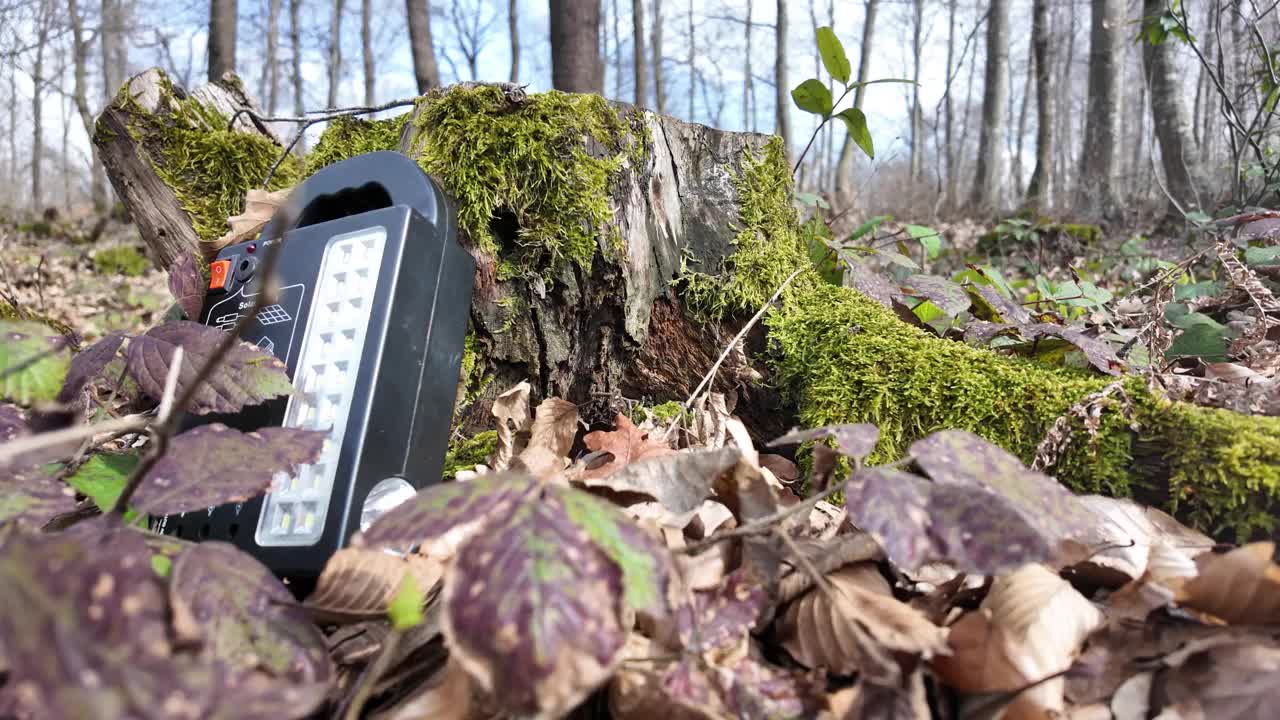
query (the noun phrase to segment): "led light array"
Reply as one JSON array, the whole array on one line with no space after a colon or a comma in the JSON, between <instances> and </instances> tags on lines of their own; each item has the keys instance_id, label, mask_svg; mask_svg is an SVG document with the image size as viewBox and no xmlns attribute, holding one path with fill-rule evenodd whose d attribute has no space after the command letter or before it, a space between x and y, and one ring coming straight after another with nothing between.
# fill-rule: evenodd
<instances>
[{"instance_id":1,"label":"led light array","mask_svg":"<svg viewBox=\"0 0 1280 720\"><path fill-rule=\"evenodd\" d=\"M295 475L278 474L259 519L255 540L262 546L314 545L320 538L323 531L363 353L386 237L385 229L377 227L331 238L325 250L295 372L295 392L287 406L283 426L330 431L318 462L300 467Z\"/></svg>"}]
</instances>

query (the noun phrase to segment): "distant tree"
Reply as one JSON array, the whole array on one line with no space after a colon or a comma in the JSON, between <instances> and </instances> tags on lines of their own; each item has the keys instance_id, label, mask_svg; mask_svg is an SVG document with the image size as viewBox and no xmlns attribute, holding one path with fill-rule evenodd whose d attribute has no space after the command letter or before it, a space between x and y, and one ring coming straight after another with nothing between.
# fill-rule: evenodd
<instances>
[{"instance_id":1,"label":"distant tree","mask_svg":"<svg viewBox=\"0 0 1280 720\"><path fill-rule=\"evenodd\" d=\"M633 67L634 105L641 107L646 105L648 96L647 91L647 63L645 55L645 45L644 0L632 0L632 15L633 33L632 37L633 49Z\"/></svg>"},{"instance_id":2,"label":"distant tree","mask_svg":"<svg viewBox=\"0 0 1280 720\"><path fill-rule=\"evenodd\" d=\"M327 107L336 107L338 103L338 91L343 60L342 55L342 23L345 0L333 0L328 38L328 51L327 74L328 83L327 102Z\"/></svg>"},{"instance_id":3,"label":"distant tree","mask_svg":"<svg viewBox=\"0 0 1280 720\"><path fill-rule=\"evenodd\" d=\"M660 113L666 112L666 102L663 69L663 17L661 0L654 0L654 13L652 25L652 37L651 46L655 96L655 108Z\"/></svg>"},{"instance_id":4,"label":"distant tree","mask_svg":"<svg viewBox=\"0 0 1280 720\"><path fill-rule=\"evenodd\" d=\"M776 7L775 40L775 97L776 131L781 138L788 158L790 158L791 146L790 112L791 102L787 71L787 0L777 0Z\"/></svg>"},{"instance_id":5,"label":"distant tree","mask_svg":"<svg viewBox=\"0 0 1280 720\"><path fill-rule=\"evenodd\" d=\"M510 82L515 83L519 81L520 59L520 43L518 25L518 0L509 0L508 9L508 24L510 44L511 63L509 77Z\"/></svg>"},{"instance_id":6,"label":"distant tree","mask_svg":"<svg viewBox=\"0 0 1280 720\"><path fill-rule=\"evenodd\" d=\"M429 90L440 86L438 67L436 61L430 22L430 0L406 0L407 22L409 28L411 51L417 88L419 93L425 93Z\"/></svg>"},{"instance_id":7,"label":"distant tree","mask_svg":"<svg viewBox=\"0 0 1280 720\"><path fill-rule=\"evenodd\" d=\"M302 116L305 111L302 71L302 53L300 15L302 0L290 0L289 6L290 24L290 35L291 71L293 82L293 109L296 116ZM305 153L305 137L301 137L296 146L299 153Z\"/></svg>"},{"instance_id":8,"label":"distant tree","mask_svg":"<svg viewBox=\"0 0 1280 720\"><path fill-rule=\"evenodd\" d=\"M876 19L880 0L867 0L864 4L864 18L859 63L857 73L857 82L865 83L869 76ZM855 145L850 135L846 132L837 165L835 183L837 196L846 202L851 196L852 167ZM853 107L861 109L865 93L865 84L855 89Z\"/></svg>"},{"instance_id":9,"label":"distant tree","mask_svg":"<svg viewBox=\"0 0 1280 720\"><path fill-rule=\"evenodd\" d=\"M268 21L265 40L266 46L260 82L260 96L265 104L268 112L273 113L277 110L279 85L279 61L278 54L279 17L283 0L269 0L268 7Z\"/></svg>"},{"instance_id":10,"label":"distant tree","mask_svg":"<svg viewBox=\"0 0 1280 720\"><path fill-rule=\"evenodd\" d=\"M1031 43L1035 73L1035 85L1037 104L1036 162L1027 192L1027 203L1035 209L1046 209L1051 196L1050 179L1052 175L1054 99L1050 39L1048 0L1033 0Z\"/></svg>"},{"instance_id":11,"label":"distant tree","mask_svg":"<svg viewBox=\"0 0 1280 720\"><path fill-rule=\"evenodd\" d=\"M88 99L87 70L91 41L85 27L85 19L80 6L80 0L68 0L68 17L72 31L73 81L72 97L76 111L87 136L93 137L95 118ZM98 158L96 149L91 143L91 150L93 154L90 189L92 202L95 209L101 211L107 207L106 180L101 163Z\"/></svg>"},{"instance_id":12,"label":"distant tree","mask_svg":"<svg viewBox=\"0 0 1280 720\"><path fill-rule=\"evenodd\" d=\"M1009 52L1009 0L994 0L990 3L987 20L986 51L983 98L976 175L971 197L971 204L975 210L983 211L996 209L1001 197L1003 174L1001 159L1002 140L1005 135L1005 115L1009 92L1008 56Z\"/></svg>"},{"instance_id":13,"label":"distant tree","mask_svg":"<svg viewBox=\"0 0 1280 720\"><path fill-rule=\"evenodd\" d=\"M375 56L372 41L372 0L361 0L361 34L362 62L364 78L364 105L369 106L375 105L376 92Z\"/></svg>"},{"instance_id":14,"label":"distant tree","mask_svg":"<svg viewBox=\"0 0 1280 720\"><path fill-rule=\"evenodd\" d=\"M1092 0L1087 104L1084 140L1077 203L1078 209L1089 216L1105 217L1114 215L1119 207L1117 188L1119 155L1120 81L1125 0Z\"/></svg>"},{"instance_id":15,"label":"distant tree","mask_svg":"<svg viewBox=\"0 0 1280 720\"><path fill-rule=\"evenodd\" d=\"M207 48L207 70L209 81L219 80L226 72L234 72L236 68L236 39L238 15L237 0L210 0L209 30Z\"/></svg>"},{"instance_id":16,"label":"distant tree","mask_svg":"<svg viewBox=\"0 0 1280 720\"><path fill-rule=\"evenodd\" d=\"M1183 97L1182 75L1173 55L1175 38L1170 34L1163 42L1144 44L1144 68L1147 74L1153 130L1159 146L1166 189L1170 196L1169 214L1176 216L1179 209L1187 212L1199 207L1195 179L1195 150L1191 140L1190 121ZM1163 0L1143 0L1143 14L1148 20L1161 16L1168 7Z\"/></svg>"},{"instance_id":17,"label":"distant tree","mask_svg":"<svg viewBox=\"0 0 1280 720\"><path fill-rule=\"evenodd\" d=\"M552 65L552 84L554 88L568 92L603 93L603 64L600 54L599 32L600 28L600 0L549 0Z\"/></svg>"}]
</instances>

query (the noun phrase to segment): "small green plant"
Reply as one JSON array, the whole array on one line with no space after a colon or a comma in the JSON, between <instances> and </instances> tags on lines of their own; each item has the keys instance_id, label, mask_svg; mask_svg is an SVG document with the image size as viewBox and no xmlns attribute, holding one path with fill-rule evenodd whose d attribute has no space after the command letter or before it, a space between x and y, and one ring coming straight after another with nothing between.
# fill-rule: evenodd
<instances>
[{"instance_id":1,"label":"small green plant","mask_svg":"<svg viewBox=\"0 0 1280 720\"><path fill-rule=\"evenodd\" d=\"M833 118L839 118L845 125L853 141L870 158L875 158L874 146L865 115L858 107L849 107L838 112L834 111L849 94L861 86L882 82L912 82L904 79L886 79L862 82L851 82L851 65L842 44L831 28L826 26L816 29L816 43L825 68L832 78L843 86L843 91L839 97L833 100L832 92L824 82L816 78L807 79L794 88L791 93L794 103L802 110L821 117L822 121L814 131L804 149L796 161L793 172L798 168L822 128Z\"/></svg>"},{"instance_id":2,"label":"small green plant","mask_svg":"<svg viewBox=\"0 0 1280 720\"><path fill-rule=\"evenodd\" d=\"M133 246L120 246L99 251L93 255L93 262L96 270L100 273L108 275L121 275L131 277L140 276L146 271L149 261Z\"/></svg>"}]
</instances>

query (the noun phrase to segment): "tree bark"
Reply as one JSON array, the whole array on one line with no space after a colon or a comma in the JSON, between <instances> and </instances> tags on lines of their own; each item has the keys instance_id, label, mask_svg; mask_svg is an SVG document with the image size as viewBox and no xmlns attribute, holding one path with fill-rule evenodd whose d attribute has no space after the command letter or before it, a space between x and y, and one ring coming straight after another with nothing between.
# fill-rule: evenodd
<instances>
[{"instance_id":1,"label":"tree bark","mask_svg":"<svg viewBox=\"0 0 1280 720\"><path fill-rule=\"evenodd\" d=\"M1118 172L1119 142L1118 130L1120 97L1119 92L1124 12L1124 0L1092 0L1088 84L1088 101L1077 205L1082 212L1088 217L1112 217L1120 207L1116 185Z\"/></svg>"},{"instance_id":2,"label":"tree bark","mask_svg":"<svg viewBox=\"0 0 1280 720\"><path fill-rule=\"evenodd\" d=\"M745 44L743 102L744 130L755 131L755 112L753 74L751 59L752 55L753 5L752 0L747 0L745 15ZM694 119L691 112L690 120Z\"/></svg>"},{"instance_id":3,"label":"tree bark","mask_svg":"<svg viewBox=\"0 0 1280 720\"><path fill-rule=\"evenodd\" d=\"M306 110L304 101L301 62L302 53L300 19L300 12L302 0L289 0L291 60L291 68L293 83L293 109L296 117L301 117ZM299 139L296 148L299 153L305 153L306 141L305 136Z\"/></svg>"},{"instance_id":4,"label":"tree bark","mask_svg":"<svg viewBox=\"0 0 1280 720\"><path fill-rule=\"evenodd\" d=\"M209 82L216 82L226 73L235 71L236 61L237 21L238 17L237 0L210 0L210 14L207 53L207 68Z\"/></svg>"},{"instance_id":5,"label":"tree bark","mask_svg":"<svg viewBox=\"0 0 1280 720\"><path fill-rule=\"evenodd\" d=\"M81 14L78 0L68 0L68 13L72 31L73 53L73 91L72 96L76 110L87 137L92 137L94 132L94 117L88 101L87 70L90 41L85 37L84 19ZM103 211L107 208L106 178L96 150L91 147L91 198L94 209L99 212Z\"/></svg>"},{"instance_id":6,"label":"tree bark","mask_svg":"<svg viewBox=\"0 0 1280 720\"><path fill-rule=\"evenodd\" d=\"M266 33L266 46L261 81L262 89L259 94L264 100L267 113L274 114L278 107L279 75L279 52L278 48L279 24L279 17L283 0L269 0L268 7L268 21Z\"/></svg>"},{"instance_id":7,"label":"tree bark","mask_svg":"<svg viewBox=\"0 0 1280 720\"><path fill-rule=\"evenodd\" d=\"M43 127L43 102L46 80L44 73L45 53L52 27L51 10L49 0L39 0L36 21L35 55L31 75L33 89L31 102L32 118L31 207L37 210L41 209L44 203L42 180L42 174L44 150Z\"/></svg>"},{"instance_id":8,"label":"tree bark","mask_svg":"<svg viewBox=\"0 0 1280 720\"><path fill-rule=\"evenodd\" d=\"M1173 54L1173 39L1158 45L1144 44L1144 67L1147 74L1153 130L1159 145L1166 189L1171 197L1167 213L1172 217L1181 218L1179 210L1189 212L1200 207L1197 195L1195 165L1195 151L1190 139L1189 120L1181 92L1180 72ZM1144 12L1148 17L1163 12L1165 6L1162 0L1144 0Z\"/></svg>"},{"instance_id":9,"label":"tree bark","mask_svg":"<svg viewBox=\"0 0 1280 720\"><path fill-rule=\"evenodd\" d=\"M790 99L787 68L787 37L788 29L786 0L777 0L776 7L775 36L775 100L776 134L782 138L788 160L791 158L791 142Z\"/></svg>"},{"instance_id":10,"label":"tree bark","mask_svg":"<svg viewBox=\"0 0 1280 720\"><path fill-rule=\"evenodd\" d=\"M663 73L663 31L662 0L654 0L651 47L654 87L655 109L660 113L666 113L666 102Z\"/></svg>"},{"instance_id":11,"label":"tree bark","mask_svg":"<svg viewBox=\"0 0 1280 720\"><path fill-rule=\"evenodd\" d=\"M1014 195L1021 197L1024 192L1023 180L1024 174L1024 154L1026 127L1031 96L1033 92L1033 84L1035 72L1035 60L1033 52L1028 58L1028 64L1024 79L1024 83L1019 106L1018 118L1014 135L1014 146L1012 154L1014 167L1012 173Z\"/></svg>"},{"instance_id":12,"label":"tree bark","mask_svg":"<svg viewBox=\"0 0 1280 720\"><path fill-rule=\"evenodd\" d=\"M1036 163L1027 191L1027 205L1040 212L1046 211L1050 207L1053 148L1053 123L1054 115L1053 60L1051 55L1048 0L1033 0L1033 13L1031 42L1035 68L1035 87L1037 107Z\"/></svg>"},{"instance_id":13,"label":"tree bark","mask_svg":"<svg viewBox=\"0 0 1280 720\"><path fill-rule=\"evenodd\" d=\"M135 139L136 129L143 126L138 117L141 112L150 119L163 124L172 111L167 87L172 84L159 69L152 69L131 78L122 92L99 116L93 140L117 194L130 213L159 267L167 268L184 255L203 253L198 235L192 228L191 220L172 189L156 175L156 165L163 156L157 139L140 133ZM190 96L224 118L231 118L242 108L256 109L235 78L235 82L216 82L191 91ZM241 114L232 127L233 131L264 135L275 140L267 130ZM225 130L225 126L211 129Z\"/></svg>"},{"instance_id":14,"label":"tree bark","mask_svg":"<svg viewBox=\"0 0 1280 720\"><path fill-rule=\"evenodd\" d=\"M611 0L614 55L614 77L615 85L614 98L622 99L623 85L623 61L620 10L619 0Z\"/></svg>"},{"instance_id":15,"label":"tree bark","mask_svg":"<svg viewBox=\"0 0 1280 720\"><path fill-rule=\"evenodd\" d=\"M911 122L910 175L913 187L921 183L923 172L924 134L923 112L920 100L919 85L921 69L922 46L923 0L913 0L912 39L913 80L910 112Z\"/></svg>"},{"instance_id":16,"label":"tree bark","mask_svg":"<svg viewBox=\"0 0 1280 720\"><path fill-rule=\"evenodd\" d=\"M976 211L985 212L996 210L1001 200L1003 173L1000 150L1005 132L1005 106L1008 100L1009 90L1008 58L1009 52L1008 28L1009 14L1008 0L993 0L989 6L987 25L984 89L975 182L970 203Z\"/></svg>"},{"instance_id":17,"label":"tree bark","mask_svg":"<svg viewBox=\"0 0 1280 720\"><path fill-rule=\"evenodd\" d=\"M865 83L869 76L876 19L879 4L879 0L866 0L864 7L864 19L857 77L857 82ZM842 146L836 170L835 184L837 197L847 203L852 197L852 168L855 146L851 138L846 133ZM866 85L860 85L855 90L853 107L861 109Z\"/></svg>"},{"instance_id":18,"label":"tree bark","mask_svg":"<svg viewBox=\"0 0 1280 720\"><path fill-rule=\"evenodd\" d=\"M372 38L372 0L362 0L361 9L361 37L364 83L364 103L367 107L375 105L376 100L376 84L375 61Z\"/></svg>"},{"instance_id":19,"label":"tree bark","mask_svg":"<svg viewBox=\"0 0 1280 720\"><path fill-rule=\"evenodd\" d=\"M550 20L550 36L552 60L552 84L554 88L568 92L604 94L603 64L600 54L599 32L600 26L600 0L549 0Z\"/></svg>"},{"instance_id":20,"label":"tree bark","mask_svg":"<svg viewBox=\"0 0 1280 720\"><path fill-rule=\"evenodd\" d=\"M647 62L645 44L644 0L632 0L632 19L633 33L632 37L633 55L633 76L634 104L639 107L645 107L648 101L647 82Z\"/></svg>"},{"instance_id":21,"label":"tree bark","mask_svg":"<svg viewBox=\"0 0 1280 720\"><path fill-rule=\"evenodd\" d=\"M344 5L344 0L333 0L330 22L328 44L327 75L328 85L326 107L331 108L338 106L338 91L342 66L342 52L341 33Z\"/></svg>"},{"instance_id":22,"label":"tree bark","mask_svg":"<svg viewBox=\"0 0 1280 720\"><path fill-rule=\"evenodd\" d=\"M520 45L518 23L518 0L509 0L508 7L508 20L511 62L509 77L510 83L518 83L520 67Z\"/></svg>"},{"instance_id":23,"label":"tree bark","mask_svg":"<svg viewBox=\"0 0 1280 720\"><path fill-rule=\"evenodd\" d=\"M955 66L956 16L956 0L948 0L948 28L944 94L943 101L943 120L944 146L939 158L945 163L940 194L943 206L949 210L955 207L956 150L953 145L954 127L954 112L953 85Z\"/></svg>"},{"instance_id":24,"label":"tree bark","mask_svg":"<svg viewBox=\"0 0 1280 720\"><path fill-rule=\"evenodd\" d=\"M687 8L688 26L688 45L687 62L689 69L689 103L688 120L693 122L696 118L694 89L698 75L696 65L696 40L694 20L694 1L690 0ZM750 2L748 2L748 12L750 12Z\"/></svg>"}]
</instances>

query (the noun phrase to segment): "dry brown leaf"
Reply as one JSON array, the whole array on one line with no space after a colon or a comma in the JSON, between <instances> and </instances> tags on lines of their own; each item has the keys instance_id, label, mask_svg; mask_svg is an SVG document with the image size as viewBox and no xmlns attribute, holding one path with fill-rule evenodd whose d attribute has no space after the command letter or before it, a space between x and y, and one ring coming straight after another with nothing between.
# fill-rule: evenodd
<instances>
[{"instance_id":1,"label":"dry brown leaf","mask_svg":"<svg viewBox=\"0 0 1280 720\"><path fill-rule=\"evenodd\" d=\"M317 582L315 589L305 602L305 607L319 619L331 622L349 622L384 617L390 602L394 597L406 575L413 577L422 593L427 594L443 576L444 566L436 560L417 554L402 556L380 550L360 547L348 547L340 550L329 559Z\"/></svg>"},{"instance_id":2,"label":"dry brown leaf","mask_svg":"<svg viewBox=\"0 0 1280 720\"><path fill-rule=\"evenodd\" d=\"M1160 671L1154 681L1152 695L1155 707L1160 710L1159 718L1211 718L1215 720L1271 720L1277 716L1277 707L1280 703L1280 648L1258 642L1239 642L1232 644L1217 644L1191 656L1177 666Z\"/></svg>"},{"instance_id":3,"label":"dry brown leaf","mask_svg":"<svg viewBox=\"0 0 1280 720\"><path fill-rule=\"evenodd\" d=\"M549 480L559 475L570 463L568 456L577 433L578 417L576 405L558 398L547 398L537 406L528 443L512 464L539 478Z\"/></svg>"},{"instance_id":4,"label":"dry brown leaf","mask_svg":"<svg viewBox=\"0 0 1280 720\"><path fill-rule=\"evenodd\" d=\"M1143 672L1132 676L1117 689L1111 699L1110 709L1116 720L1147 720L1150 714L1150 700L1153 676L1152 672Z\"/></svg>"},{"instance_id":5,"label":"dry brown leaf","mask_svg":"<svg viewBox=\"0 0 1280 720\"><path fill-rule=\"evenodd\" d=\"M518 444L518 435L528 430L532 420L529 405L530 385L527 381L523 381L500 394L494 401L491 412L498 421L496 429L497 437L493 456L492 469L496 471L506 470L517 453L522 448L522 444Z\"/></svg>"},{"instance_id":6,"label":"dry brown leaf","mask_svg":"<svg viewBox=\"0 0 1280 720\"><path fill-rule=\"evenodd\" d=\"M735 468L740 458L739 452L731 447L715 450L695 450L651 456L631 463L605 477L593 478L584 476L576 481L588 487L600 487L624 493L637 493L655 499L671 516L665 524L682 528L689 523L711 494L713 486L722 475Z\"/></svg>"},{"instance_id":7,"label":"dry brown leaf","mask_svg":"<svg viewBox=\"0 0 1280 720\"><path fill-rule=\"evenodd\" d=\"M865 562L847 566L827 575L838 602L816 588L789 605L778 621L777 631L782 644L795 659L810 668L824 668L835 674L848 674L858 671L865 660L858 636L859 626L882 649L928 658L946 651L946 630L931 623L920 613L894 598L888 584L880 574L875 563Z\"/></svg>"},{"instance_id":8,"label":"dry brown leaf","mask_svg":"<svg viewBox=\"0 0 1280 720\"><path fill-rule=\"evenodd\" d=\"M586 480L603 478L633 462L649 457L669 454L674 452L662 438L636 427L626 415L618 414L615 420L615 429L611 431L594 431L584 436L583 441L588 450L609 452L614 458L599 466L585 471L582 477Z\"/></svg>"},{"instance_id":9,"label":"dry brown leaf","mask_svg":"<svg viewBox=\"0 0 1280 720\"><path fill-rule=\"evenodd\" d=\"M1067 582L1039 564L1030 564L994 582L979 612L966 614L950 631L951 656L936 659L932 666L948 685L965 692L980 693L1009 691L1065 670L1077 656L1085 639L1103 620L1102 613ZM1064 712L1064 680L1060 677L1039 684L1018 696L1006 717L1013 717L1025 712L1043 715L1045 711Z\"/></svg>"},{"instance_id":10,"label":"dry brown leaf","mask_svg":"<svg viewBox=\"0 0 1280 720\"><path fill-rule=\"evenodd\" d=\"M228 218L229 231L218 239L204 243L204 252L207 257L213 257L219 251L229 245L254 239L261 231L285 202L293 188L288 188L270 192L255 188L247 191L244 211L239 215Z\"/></svg>"},{"instance_id":11,"label":"dry brown leaf","mask_svg":"<svg viewBox=\"0 0 1280 720\"><path fill-rule=\"evenodd\" d=\"M716 720L727 717L722 708L694 709L675 701L663 686L663 675L670 662L662 660L672 653L646 637L633 633L628 638L624 652L624 662L608 685L609 716L618 720L651 720L657 718L665 720Z\"/></svg>"},{"instance_id":12,"label":"dry brown leaf","mask_svg":"<svg viewBox=\"0 0 1280 720\"><path fill-rule=\"evenodd\" d=\"M1269 624L1280 623L1280 569L1272 559L1275 549L1273 542L1258 542L1246 545L1221 555L1211 554L1201 556L1198 562L1200 569L1199 576L1186 583L1174 599L1180 605L1210 614L1230 624Z\"/></svg>"},{"instance_id":13,"label":"dry brown leaf","mask_svg":"<svg viewBox=\"0 0 1280 720\"><path fill-rule=\"evenodd\" d=\"M731 411L723 394L714 392L698 397L691 409L693 413L692 432L695 446L710 448L723 448L727 441L728 435L726 427Z\"/></svg>"}]
</instances>

